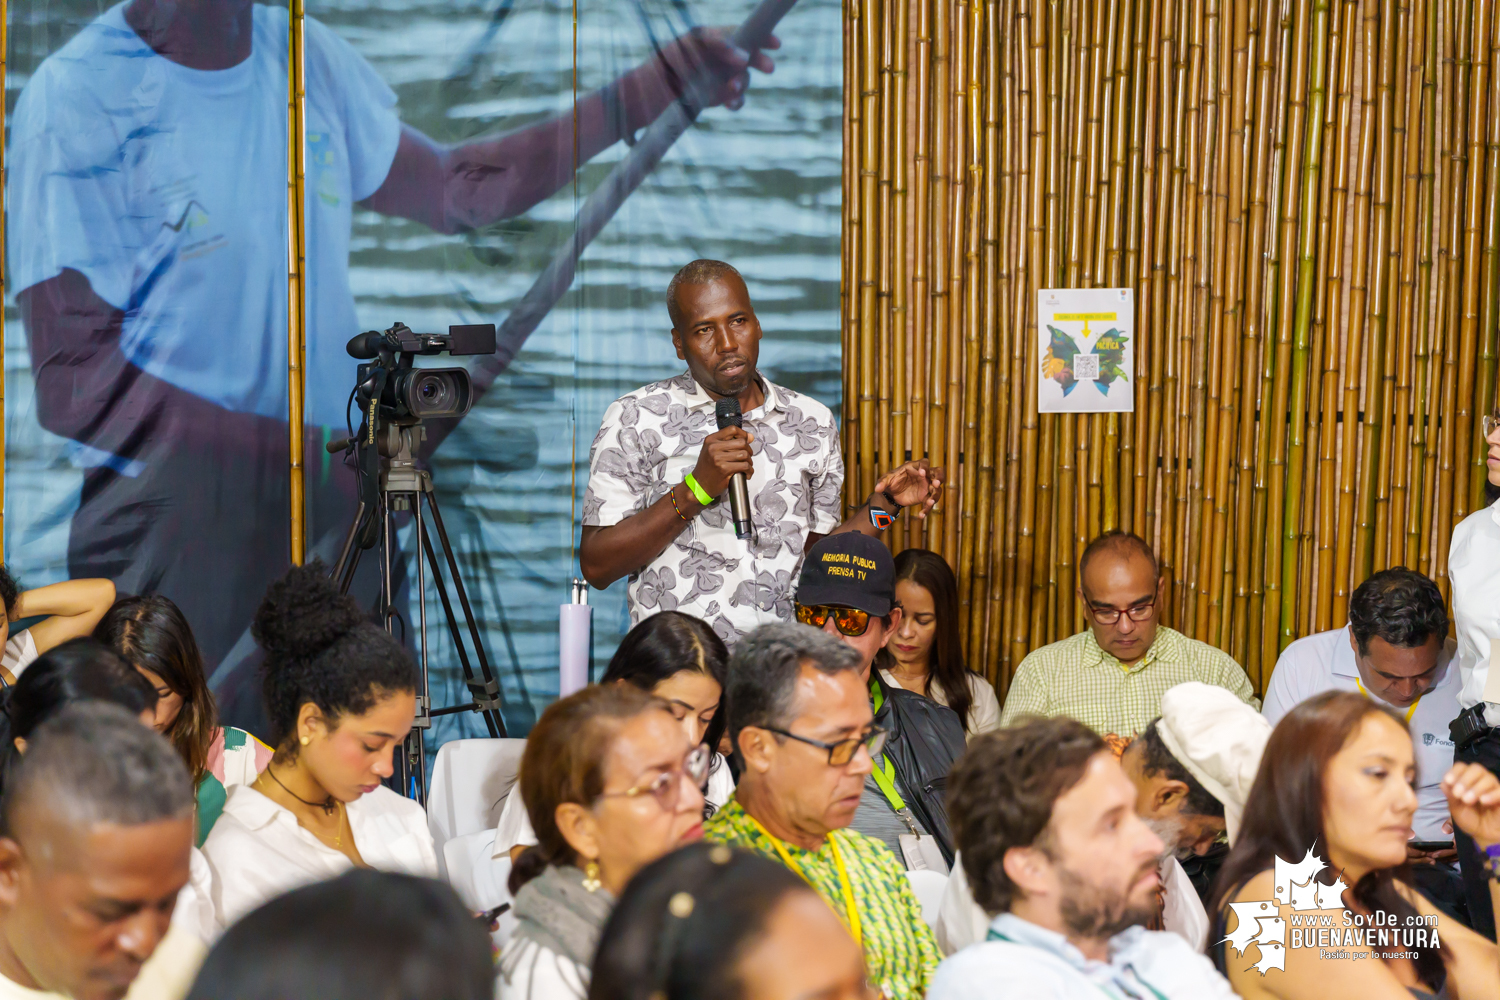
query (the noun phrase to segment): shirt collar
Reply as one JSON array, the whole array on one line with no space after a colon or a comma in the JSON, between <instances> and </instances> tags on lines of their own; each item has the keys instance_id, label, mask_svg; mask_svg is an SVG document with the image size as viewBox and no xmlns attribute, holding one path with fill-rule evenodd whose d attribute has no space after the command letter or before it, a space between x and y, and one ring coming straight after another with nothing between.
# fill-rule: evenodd
<instances>
[{"instance_id":1,"label":"shirt collar","mask_svg":"<svg viewBox=\"0 0 1500 1000\"><path fill-rule=\"evenodd\" d=\"M712 409L716 401L696 381L689 371L667 381L668 387L676 399L690 411L702 408ZM759 409L764 415L780 410L783 406L780 390L757 369L756 376L764 392L765 401Z\"/></svg>"},{"instance_id":2,"label":"shirt collar","mask_svg":"<svg viewBox=\"0 0 1500 1000\"><path fill-rule=\"evenodd\" d=\"M281 819L289 821L296 827L296 818L291 812L248 785L235 785L230 788L222 811L233 815L250 830L260 830Z\"/></svg>"},{"instance_id":3,"label":"shirt collar","mask_svg":"<svg viewBox=\"0 0 1500 1000\"><path fill-rule=\"evenodd\" d=\"M1156 635L1145 656L1135 664L1128 668L1127 672L1134 673L1151 665L1159 658L1171 659L1176 650L1180 634L1162 625L1158 625ZM1084 634L1083 660L1086 666L1094 666L1104 662L1117 669L1122 669L1121 661L1101 647L1095 638L1092 628L1086 627Z\"/></svg>"},{"instance_id":4,"label":"shirt collar","mask_svg":"<svg viewBox=\"0 0 1500 1000\"><path fill-rule=\"evenodd\" d=\"M1489 507L1490 516L1498 526L1500 523L1500 499L1497 499L1497 501Z\"/></svg>"},{"instance_id":5,"label":"shirt collar","mask_svg":"<svg viewBox=\"0 0 1500 1000\"><path fill-rule=\"evenodd\" d=\"M1349 641L1349 631L1347 625L1338 631L1338 635L1335 640L1336 646L1332 658L1331 671L1334 675L1359 681L1360 677L1354 652Z\"/></svg>"},{"instance_id":6,"label":"shirt collar","mask_svg":"<svg viewBox=\"0 0 1500 1000\"><path fill-rule=\"evenodd\" d=\"M1114 959L1133 944L1144 931L1139 927L1128 928L1110 939L1108 946L1111 962L1099 962L1089 959L1062 934L1042 927L1008 912L997 915L991 922L990 931L1016 944L1032 947L1049 952L1081 971L1112 964Z\"/></svg>"}]
</instances>

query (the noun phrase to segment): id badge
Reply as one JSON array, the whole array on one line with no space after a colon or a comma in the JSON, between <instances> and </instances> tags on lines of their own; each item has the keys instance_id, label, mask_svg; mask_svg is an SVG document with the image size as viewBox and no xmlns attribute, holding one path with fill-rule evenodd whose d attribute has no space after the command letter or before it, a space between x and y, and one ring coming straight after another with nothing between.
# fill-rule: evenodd
<instances>
[{"instance_id":1,"label":"id badge","mask_svg":"<svg viewBox=\"0 0 1500 1000\"><path fill-rule=\"evenodd\" d=\"M945 876L949 874L949 868L934 837L930 835L900 834L899 840L904 862L908 871L929 870Z\"/></svg>"}]
</instances>

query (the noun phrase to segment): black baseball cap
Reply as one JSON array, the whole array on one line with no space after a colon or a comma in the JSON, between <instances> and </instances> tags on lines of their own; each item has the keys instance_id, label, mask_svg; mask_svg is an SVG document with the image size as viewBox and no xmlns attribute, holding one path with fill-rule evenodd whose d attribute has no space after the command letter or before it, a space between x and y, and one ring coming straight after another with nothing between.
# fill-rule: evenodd
<instances>
[{"instance_id":1,"label":"black baseball cap","mask_svg":"<svg viewBox=\"0 0 1500 1000\"><path fill-rule=\"evenodd\" d=\"M804 606L831 605L855 608L879 617L889 614L894 604L894 560L887 546L879 539L859 532L849 531L828 536L819 541L806 556L799 577L795 600Z\"/></svg>"}]
</instances>

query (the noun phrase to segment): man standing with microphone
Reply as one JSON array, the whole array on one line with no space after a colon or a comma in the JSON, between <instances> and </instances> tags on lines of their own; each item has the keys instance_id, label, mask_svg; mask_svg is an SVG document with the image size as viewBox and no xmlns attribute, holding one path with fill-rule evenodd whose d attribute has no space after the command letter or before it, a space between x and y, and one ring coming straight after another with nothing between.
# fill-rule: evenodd
<instances>
[{"instance_id":1,"label":"man standing with microphone","mask_svg":"<svg viewBox=\"0 0 1500 1000\"><path fill-rule=\"evenodd\" d=\"M844 468L832 412L816 400L767 381L756 369L761 331L744 281L734 267L719 261L695 260L676 273L666 292L673 342L689 371L631 392L608 407L591 450L590 475L584 501L580 564L588 583L601 589L628 574L627 602L632 625L661 610L677 610L703 618L730 645L760 623L792 620L794 587L805 551L825 535L850 530L878 536L906 506L923 518L938 498L943 472L920 459L881 476L870 499L845 520L840 515Z\"/></svg>"}]
</instances>

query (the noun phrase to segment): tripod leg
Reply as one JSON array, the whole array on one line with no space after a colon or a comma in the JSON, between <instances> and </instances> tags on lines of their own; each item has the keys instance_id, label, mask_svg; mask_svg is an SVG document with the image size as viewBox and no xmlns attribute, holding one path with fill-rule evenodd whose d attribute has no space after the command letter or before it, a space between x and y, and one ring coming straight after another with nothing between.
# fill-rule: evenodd
<instances>
[{"instance_id":1,"label":"tripod leg","mask_svg":"<svg viewBox=\"0 0 1500 1000\"><path fill-rule=\"evenodd\" d=\"M412 494L413 525L419 545L419 551L416 558L420 661L420 700L417 719L407 738L411 744L409 759L414 766L414 776L417 787L417 801L426 804L424 731L431 726L426 601L425 603L426 569L420 549L426 548L426 533L418 494Z\"/></svg>"},{"instance_id":2,"label":"tripod leg","mask_svg":"<svg viewBox=\"0 0 1500 1000\"><path fill-rule=\"evenodd\" d=\"M482 676L487 684L496 679L489 663L459 570L434 493L428 492L427 497L440 543L445 555L454 584L474 645ZM505 734L503 720L500 719L500 733Z\"/></svg>"},{"instance_id":3,"label":"tripod leg","mask_svg":"<svg viewBox=\"0 0 1500 1000\"><path fill-rule=\"evenodd\" d=\"M344 575L355 549L355 542L366 513L366 504L361 500L345 538L337 561L330 575L330 579L340 583L341 592L346 593L348 584L344 582ZM353 556L356 561L358 556Z\"/></svg>"},{"instance_id":4,"label":"tripod leg","mask_svg":"<svg viewBox=\"0 0 1500 1000\"><path fill-rule=\"evenodd\" d=\"M454 614L446 585L442 577L436 554L432 546L430 534L424 534L423 541L427 558L431 566L433 578L447 621L448 628L458 654L466 684L473 684L474 676L468 656L466 646ZM498 731L491 710L482 710L481 714L491 737L497 737L504 734L503 721Z\"/></svg>"}]
</instances>

